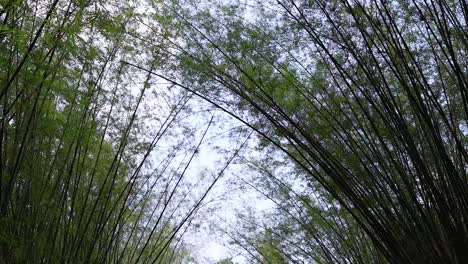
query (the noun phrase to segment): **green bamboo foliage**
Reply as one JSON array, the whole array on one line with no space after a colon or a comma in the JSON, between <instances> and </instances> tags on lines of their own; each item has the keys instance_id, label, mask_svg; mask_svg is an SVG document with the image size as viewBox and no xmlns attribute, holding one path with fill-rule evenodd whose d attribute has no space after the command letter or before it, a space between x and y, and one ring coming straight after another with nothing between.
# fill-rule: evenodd
<instances>
[{"instance_id":1,"label":"green bamboo foliage","mask_svg":"<svg viewBox=\"0 0 468 264\"><path fill-rule=\"evenodd\" d=\"M135 26L137 3L130 1L2 1L0 11L1 26L0 37L0 108L2 112L0 134L0 263L178 263L188 259L189 255L177 232L187 220L173 214L173 210L181 201L176 181L183 178L184 173L176 168L190 165L190 160L173 158L182 150L181 146L172 146L169 151L155 152L172 127L190 97L183 93L164 94L167 106L157 105L149 109L148 101L158 102L153 92L156 81L150 74L140 75L120 61L128 57L139 58L139 62L154 66L161 65L161 58L152 53L154 46L144 55L137 50L145 46L135 37L139 34ZM152 129L142 137L141 129ZM152 128L147 125L155 120L159 121ZM159 167L153 166L154 161L159 161ZM173 197L167 198L169 192L173 192ZM155 112L142 114L142 110Z\"/></svg>"},{"instance_id":2,"label":"green bamboo foliage","mask_svg":"<svg viewBox=\"0 0 468 264\"><path fill-rule=\"evenodd\" d=\"M305 181L327 192L333 199L325 203L337 202L338 208L353 219L343 226L354 222L365 235L364 240L371 243L378 261L396 263L463 263L467 258L467 156L467 40L466 29L467 7L465 1L291 1L287 0L256 4L249 2L203 5L189 1L179 6L166 6L173 16L187 45L178 45L180 63L176 69L185 79L174 82L208 101L252 128L295 161ZM341 262L342 254L331 250L324 262ZM368 258L358 251L351 254L361 262L367 262ZM328 246L325 238L321 243L324 248ZM192 5L183 12L182 7Z\"/></svg>"},{"instance_id":3,"label":"green bamboo foliage","mask_svg":"<svg viewBox=\"0 0 468 264\"><path fill-rule=\"evenodd\" d=\"M197 120L194 109L201 108L192 98L201 98L256 132L264 158L247 157L243 160L257 179L242 183L274 202L279 213L271 215L267 225L246 217L240 218L245 228L232 228L225 233L253 262L266 263L463 263L468 257L468 185L467 180L468 148L467 25L468 9L465 1L360 1L356 0L316 1L199 1L6 1L0 3L0 257L4 263L178 263L190 261L182 237L210 191L239 153L246 141L236 146L218 172L201 187L190 182L191 166L210 137L210 131L218 125L214 113ZM273 163L281 155L267 156L278 150L285 154L280 163ZM293 185L301 183L307 188L298 189ZM197 122L197 130L186 123Z\"/></svg>"}]
</instances>

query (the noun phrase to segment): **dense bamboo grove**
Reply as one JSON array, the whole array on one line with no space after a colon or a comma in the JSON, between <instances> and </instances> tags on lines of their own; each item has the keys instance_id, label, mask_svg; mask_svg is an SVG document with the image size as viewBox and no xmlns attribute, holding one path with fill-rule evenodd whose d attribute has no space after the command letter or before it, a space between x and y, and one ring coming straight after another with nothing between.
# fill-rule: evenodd
<instances>
[{"instance_id":1,"label":"dense bamboo grove","mask_svg":"<svg viewBox=\"0 0 468 264\"><path fill-rule=\"evenodd\" d=\"M240 234L234 238L256 261L273 263L311 261L337 263L463 263L468 259L467 202L467 108L467 4L463 1L272 1L259 3L199 5L187 3L186 13L179 11L182 6L170 7L178 24L184 25L181 35L189 44L180 47L180 86L197 93L233 116L240 119L297 163L297 170L289 173L302 175L301 179L311 188L323 189L305 195L295 193L280 179L276 179L266 158L261 170L283 196L272 197L271 191L264 194L281 201L279 210L289 216L285 221L265 230L261 238ZM269 252L282 257L269 257L265 250L265 242Z\"/></svg>"},{"instance_id":2,"label":"dense bamboo grove","mask_svg":"<svg viewBox=\"0 0 468 264\"><path fill-rule=\"evenodd\" d=\"M194 263L182 239L207 197L234 160L243 167L236 184L259 193L274 203L275 212L261 219L239 214L236 225L216 223L233 247L249 263L461 263L468 261L468 124L467 31L468 6L464 0L422 1L361 1L357 0L311 1L188 1L10 1L0 2L0 111L0 259L5 263ZM244 126L229 135L241 140L222 154L225 160L210 177L189 182L191 169L205 143L225 124L217 116L221 113ZM241 154L250 138L256 138L255 155ZM233 263L228 259L218 263Z\"/></svg>"},{"instance_id":3,"label":"dense bamboo grove","mask_svg":"<svg viewBox=\"0 0 468 264\"><path fill-rule=\"evenodd\" d=\"M180 239L185 230L184 223L190 220L194 210L179 193L181 186L187 187L182 178L194 155L203 139L201 135L187 135L187 140L200 143L177 142L164 144L165 151L160 151L161 142L171 140L168 132L191 97L185 93L157 95L153 92L158 82L150 75L137 73L120 62L126 57L154 67L162 65L161 58L151 52L154 46L144 54L136 50L144 47L133 37L138 35L135 25L137 3L129 1L2 1L0 12L1 25L0 38L0 107L2 112L0 134L0 263L181 263L191 258ZM186 148L185 158L180 158L182 145ZM153 124L150 132L147 127L149 123ZM203 130L210 126L205 124Z\"/></svg>"}]
</instances>

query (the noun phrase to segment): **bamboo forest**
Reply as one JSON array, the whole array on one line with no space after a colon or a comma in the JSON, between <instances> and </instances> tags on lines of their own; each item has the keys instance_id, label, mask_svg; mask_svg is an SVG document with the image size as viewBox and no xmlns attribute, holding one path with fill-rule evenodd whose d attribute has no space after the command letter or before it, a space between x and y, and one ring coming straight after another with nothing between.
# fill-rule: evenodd
<instances>
[{"instance_id":1,"label":"bamboo forest","mask_svg":"<svg viewBox=\"0 0 468 264\"><path fill-rule=\"evenodd\" d=\"M238 264L335 263L342 264L405 263L456 264L468 263L468 1L461 0L0 0L0 263L47 263Z\"/></svg>"}]
</instances>

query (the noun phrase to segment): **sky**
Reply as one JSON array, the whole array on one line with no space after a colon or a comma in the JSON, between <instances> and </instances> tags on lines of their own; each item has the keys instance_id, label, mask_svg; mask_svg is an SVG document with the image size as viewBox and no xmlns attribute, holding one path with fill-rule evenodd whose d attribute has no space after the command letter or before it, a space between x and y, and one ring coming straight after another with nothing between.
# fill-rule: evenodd
<instances>
[{"instance_id":1,"label":"sky","mask_svg":"<svg viewBox=\"0 0 468 264\"><path fill-rule=\"evenodd\" d=\"M207 196L200 210L193 217L193 221L182 239L187 245L197 263L214 263L227 257L240 264L247 263L247 259L229 245L229 240L220 230L238 224L237 214L241 213L254 212L260 220L263 214L270 212L275 208L273 203L251 188L236 188L242 184L241 177L245 177L243 180L256 175L247 173L248 167L237 164L235 159L228 167L221 178ZM180 120L174 124L175 134L165 138L158 148L162 151L167 150L174 146L178 140L184 141L183 137L187 132L187 127L194 134L187 144L193 146L201 137L211 117L214 119L201 146L187 170L184 181L187 186L194 186L193 195L187 200L195 201L206 188L210 181L209 179L218 173L227 160L246 137L246 133L238 133L232 132L244 125L224 113L216 110L207 102L194 97L189 101L188 106L191 110L181 114ZM157 95L149 97L143 104L143 111L150 111L156 106L164 104L161 95L168 90L170 85L163 79L154 78L150 81L157 84L151 88ZM254 134L238 154L254 159L260 154L255 150L258 142ZM152 7L143 4L137 7L137 12L143 14L155 13ZM146 125L146 131L157 130L161 123L149 121ZM143 35L151 33L146 25L140 24L138 31ZM248 20L254 18L253 9L248 8L244 18ZM177 98L184 91L177 87L172 93L173 98ZM163 116L170 108L156 110ZM180 155L179 161L183 163L187 156ZM159 161L157 155L152 162L156 165ZM139 77L144 78L145 74Z\"/></svg>"}]
</instances>

